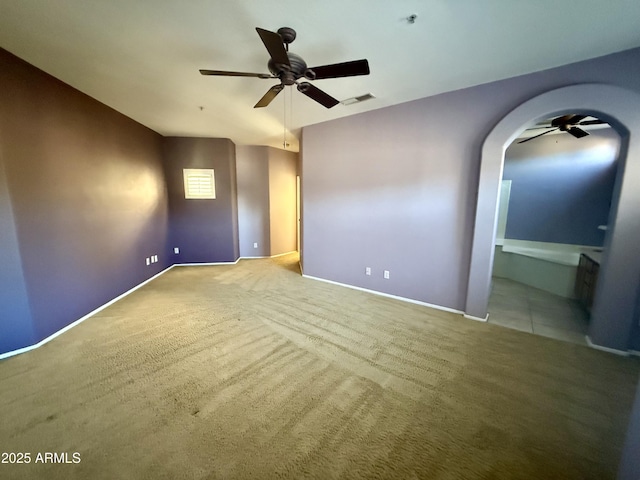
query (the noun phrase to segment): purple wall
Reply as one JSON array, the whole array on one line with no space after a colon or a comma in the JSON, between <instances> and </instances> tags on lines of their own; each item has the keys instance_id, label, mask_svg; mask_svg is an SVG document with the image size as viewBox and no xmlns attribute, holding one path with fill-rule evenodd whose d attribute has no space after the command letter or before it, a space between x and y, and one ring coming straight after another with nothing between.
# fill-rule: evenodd
<instances>
[{"instance_id":1,"label":"purple wall","mask_svg":"<svg viewBox=\"0 0 640 480\"><path fill-rule=\"evenodd\" d=\"M236 261L239 257L237 201L237 186L235 156L235 145L228 139L169 137L164 139L164 161L170 209L171 227L169 251L174 263L208 263ZM216 194L216 199L185 199L184 192L183 168L214 168ZM175 246L181 250L178 256L172 253Z\"/></svg>"},{"instance_id":2,"label":"purple wall","mask_svg":"<svg viewBox=\"0 0 640 480\"><path fill-rule=\"evenodd\" d=\"M5 51L0 49L0 90L3 94L0 110L0 144L26 290L31 310L31 327L37 342L133 287L169 265L166 255L167 202L161 157L162 139L159 135L26 63ZM24 311L24 299L18 294L13 301L3 300L2 311ZM158 254L160 262L149 266L145 265L145 257ZM11 343L8 348L19 348L24 342ZM3 223L12 221L3 213Z\"/></svg>"},{"instance_id":3,"label":"purple wall","mask_svg":"<svg viewBox=\"0 0 640 480\"><path fill-rule=\"evenodd\" d=\"M227 139L167 139L0 49L0 91L4 92L0 110L0 238L2 242L0 280L0 354L34 344L61 329L176 262L201 262L234 261L239 257L236 185L235 146ZM181 168L215 168L218 199L211 201L184 201ZM158 255L159 262L146 265L146 257ZM169 198L174 228L169 231ZM173 255L173 245L181 248L181 255Z\"/></svg>"},{"instance_id":4,"label":"purple wall","mask_svg":"<svg viewBox=\"0 0 640 480\"><path fill-rule=\"evenodd\" d=\"M1 153L0 155L0 294L0 353L28 346L34 343L32 320L21 261L19 247L12 208Z\"/></svg>"},{"instance_id":5,"label":"purple wall","mask_svg":"<svg viewBox=\"0 0 640 480\"><path fill-rule=\"evenodd\" d=\"M465 309L479 175L481 146L491 129L511 110L540 93L567 85L588 82L604 82L640 91L640 80L636 66L640 60L640 48L601 58L431 97L304 128L301 148L303 168L303 250L305 274L405 297L459 310ZM373 267L372 277L364 276L365 266ZM382 269L390 270L390 280L382 279Z\"/></svg>"},{"instance_id":6,"label":"purple wall","mask_svg":"<svg viewBox=\"0 0 640 480\"><path fill-rule=\"evenodd\" d=\"M619 137L613 129L592 130L590 136L578 140L568 134L548 135L522 144L514 143L506 150L503 178L512 182L505 238L521 240L595 246L603 246L605 231L598 229L598 225L607 225L617 170L616 160L618 155Z\"/></svg>"}]
</instances>

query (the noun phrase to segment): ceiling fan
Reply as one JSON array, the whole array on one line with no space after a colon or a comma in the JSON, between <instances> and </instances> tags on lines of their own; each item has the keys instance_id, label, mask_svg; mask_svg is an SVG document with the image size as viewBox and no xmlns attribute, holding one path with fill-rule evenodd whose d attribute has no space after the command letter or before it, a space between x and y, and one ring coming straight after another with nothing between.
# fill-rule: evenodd
<instances>
[{"instance_id":1,"label":"ceiling fan","mask_svg":"<svg viewBox=\"0 0 640 480\"><path fill-rule=\"evenodd\" d=\"M365 59L308 68L306 62L298 55L289 51L289 44L295 40L296 36L295 30L289 27L281 27L276 33L260 28L255 28L270 56L267 66L271 74L200 69L201 75L224 76L253 77L264 79L279 79L280 83L271 87L253 108L266 107L285 87L295 84L300 92L327 108L331 108L340 102L307 81L300 81L301 79L314 80L362 75L366 75L370 73L368 61Z\"/></svg>"},{"instance_id":2,"label":"ceiling fan","mask_svg":"<svg viewBox=\"0 0 640 480\"><path fill-rule=\"evenodd\" d=\"M585 115L569 114L552 119L550 126L546 126L532 127L535 128L544 128L551 129L536 135L517 142L520 143L524 143L552 132L559 130L570 134L576 138L582 138L590 134L588 132L578 127L578 125L583 126L601 124L607 123L599 119L589 120L584 120L589 116Z\"/></svg>"}]
</instances>

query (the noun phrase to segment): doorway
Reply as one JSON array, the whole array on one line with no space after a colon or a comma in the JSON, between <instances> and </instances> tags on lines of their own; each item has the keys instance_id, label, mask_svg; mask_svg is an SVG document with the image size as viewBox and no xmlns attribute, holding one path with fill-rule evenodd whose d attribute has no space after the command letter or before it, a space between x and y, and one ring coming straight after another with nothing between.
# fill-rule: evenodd
<instances>
[{"instance_id":1,"label":"doorway","mask_svg":"<svg viewBox=\"0 0 640 480\"><path fill-rule=\"evenodd\" d=\"M506 150L501 189L488 322L531 333L585 345L588 331L589 305L584 298L577 298L576 281L582 256L594 265L588 280L597 284L597 263L602 254L616 175L620 138L610 126L593 117L568 114L561 117L549 118L524 131ZM559 119L575 119L576 136L551 125ZM587 285L586 276L582 284Z\"/></svg>"},{"instance_id":2,"label":"doorway","mask_svg":"<svg viewBox=\"0 0 640 480\"><path fill-rule=\"evenodd\" d=\"M594 84L584 84L561 88L545 93L526 102L505 116L492 130L483 144L479 184L466 305L466 315L486 320L493 265L499 188L504 166L504 150L533 119L540 120L549 115L558 115L568 111L592 115L604 120L616 130L621 138L619 169L614 190L611 219L605 242L605 248L587 341L594 347L625 353L629 347L634 319L640 268L640 256L637 251L635 239L640 238L640 220L636 219L640 207L640 196L631 185L633 178L640 178L640 141L629 135L629 130L640 131L640 121L636 113L640 107L640 95L617 87Z\"/></svg>"},{"instance_id":3,"label":"doorway","mask_svg":"<svg viewBox=\"0 0 640 480\"><path fill-rule=\"evenodd\" d=\"M300 254L300 247L301 241L300 243L301 221L300 200L301 192L300 177L298 174L296 177L296 234L297 242L296 251Z\"/></svg>"}]
</instances>

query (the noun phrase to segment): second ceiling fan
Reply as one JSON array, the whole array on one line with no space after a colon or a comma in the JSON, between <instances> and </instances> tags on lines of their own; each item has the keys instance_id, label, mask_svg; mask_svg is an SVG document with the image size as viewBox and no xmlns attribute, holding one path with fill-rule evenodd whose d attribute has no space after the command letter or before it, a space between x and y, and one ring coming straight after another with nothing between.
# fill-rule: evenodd
<instances>
[{"instance_id":1,"label":"second ceiling fan","mask_svg":"<svg viewBox=\"0 0 640 480\"><path fill-rule=\"evenodd\" d=\"M300 92L327 108L337 105L339 101L305 80L315 80L365 75L370 73L368 61L365 59L308 68L306 62L298 55L289 51L288 45L296 39L296 32L291 27L281 27L276 33L260 28L255 28L270 56L267 66L271 74L201 69L201 75L251 77L266 79L279 79L280 83L271 87L253 108L265 107L287 86L295 85Z\"/></svg>"},{"instance_id":2,"label":"second ceiling fan","mask_svg":"<svg viewBox=\"0 0 640 480\"><path fill-rule=\"evenodd\" d=\"M583 126L605 124L606 122L598 119L588 120L584 120L589 116L585 115L569 114L552 119L550 126L545 125L533 128L547 128L548 130L520 141L517 143L524 143L552 132L559 130L570 134L576 138L582 138L590 134L577 126Z\"/></svg>"}]
</instances>

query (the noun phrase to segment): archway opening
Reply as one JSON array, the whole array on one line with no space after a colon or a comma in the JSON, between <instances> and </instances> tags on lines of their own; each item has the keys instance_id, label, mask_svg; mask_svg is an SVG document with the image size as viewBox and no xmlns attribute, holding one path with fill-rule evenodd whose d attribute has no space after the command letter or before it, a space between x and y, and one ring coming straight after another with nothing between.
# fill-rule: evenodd
<instances>
[{"instance_id":1,"label":"archway opening","mask_svg":"<svg viewBox=\"0 0 640 480\"><path fill-rule=\"evenodd\" d=\"M617 170L620 137L608 124L594 117L566 113L560 117L550 117L526 129L506 148L499 204L498 226L495 245L491 292L488 307L488 323L579 344L586 345L590 311L604 245ZM558 122L568 122L558 127Z\"/></svg>"},{"instance_id":2,"label":"archway opening","mask_svg":"<svg viewBox=\"0 0 640 480\"><path fill-rule=\"evenodd\" d=\"M522 130L548 116L559 116L566 112L588 115L604 120L617 131L621 139L618 174L615 182L614 199L611 206L611 216L595 299L588 339L595 346L624 353L633 347L632 328L634 323L640 282L640 256L635 243L640 236L640 219L637 214L640 209L640 195L632 185L633 179L640 179L640 142L628 132L640 130L640 120L635 113L640 109L640 95L614 86L594 84L585 84L561 88L540 95L524 103L505 116L492 130L483 144L466 305L466 315L486 320L494 256L494 247L496 235L499 191L503 172L505 150Z\"/></svg>"}]
</instances>

